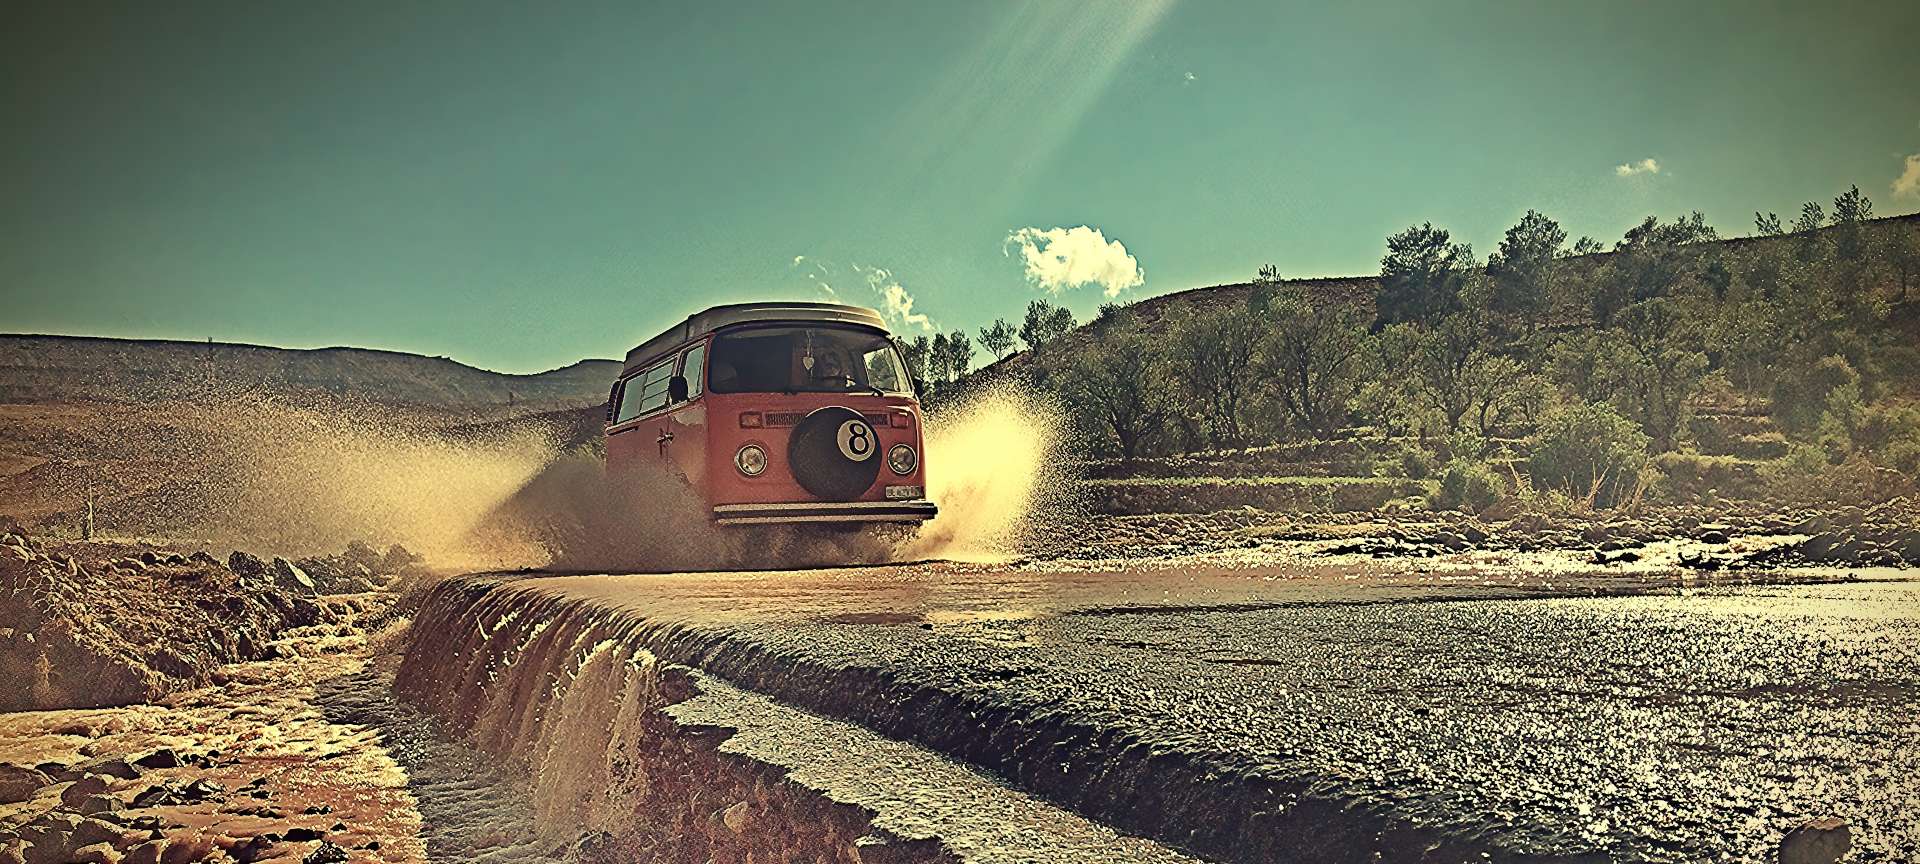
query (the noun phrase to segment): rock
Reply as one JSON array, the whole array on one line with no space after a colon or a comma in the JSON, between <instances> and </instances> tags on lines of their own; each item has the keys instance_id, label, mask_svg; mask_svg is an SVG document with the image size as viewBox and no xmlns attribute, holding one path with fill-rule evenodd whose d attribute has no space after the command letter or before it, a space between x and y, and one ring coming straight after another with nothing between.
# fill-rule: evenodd
<instances>
[{"instance_id":1,"label":"rock","mask_svg":"<svg viewBox=\"0 0 1920 864\"><path fill-rule=\"evenodd\" d=\"M375 568L378 572L392 574L418 563L423 559L398 544L394 544L388 548L381 561L379 567Z\"/></svg>"},{"instance_id":2,"label":"rock","mask_svg":"<svg viewBox=\"0 0 1920 864\"><path fill-rule=\"evenodd\" d=\"M1850 827L1844 820L1834 817L1827 817L1806 823L1788 832L1783 839L1778 854L1779 864L1835 864L1851 847Z\"/></svg>"},{"instance_id":3,"label":"rock","mask_svg":"<svg viewBox=\"0 0 1920 864\"><path fill-rule=\"evenodd\" d=\"M740 801L724 809L721 814L721 820L725 826L736 834L744 834L752 819L752 814L746 801Z\"/></svg>"},{"instance_id":4,"label":"rock","mask_svg":"<svg viewBox=\"0 0 1920 864\"><path fill-rule=\"evenodd\" d=\"M1446 548L1452 551L1464 551L1472 546L1464 536L1450 531L1441 531L1436 533L1431 537L1429 542Z\"/></svg>"},{"instance_id":5,"label":"rock","mask_svg":"<svg viewBox=\"0 0 1920 864\"><path fill-rule=\"evenodd\" d=\"M271 856L271 849L277 842L273 834L264 834L248 838L234 845L228 850L228 854L233 860L242 864L249 864Z\"/></svg>"},{"instance_id":6,"label":"rock","mask_svg":"<svg viewBox=\"0 0 1920 864\"><path fill-rule=\"evenodd\" d=\"M122 757L105 757L84 762L74 767L83 774L92 773L120 779L137 779L142 773L140 769Z\"/></svg>"},{"instance_id":7,"label":"rock","mask_svg":"<svg viewBox=\"0 0 1920 864\"><path fill-rule=\"evenodd\" d=\"M69 785L61 794L62 805L70 809L76 809L89 797L106 792L110 785L108 777L97 774L87 774Z\"/></svg>"},{"instance_id":8,"label":"rock","mask_svg":"<svg viewBox=\"0 0 1920 864\"><path fill-rule=\"evenodd\" d=\"M69 860L75 864L122 864L123 858L112 846L106 843L94 843L79 848L73 851Z\"/></svg>"},{"instance_id":9,"label":"rock","mask_svg":"<svg viewBox=\"0 0 1920 864\"><path fill-rule=\"evenodd\" d=\"M161 839L142 842L128 849L122 859L122 864L160 864L166 845L166 841Z\"/></svg>"},{"instance_id":10,"label":"rock","mask_svg":"<svg viewBox=\"0 0 1920 864\"><path fill-rule=\"evenodd\" d=\"M228 558L227 567L244 582L253 581L271 581L271 572L267 564L257 557L245 552L236 550Z\"/></svg>"},{"instance_id":11,"label":"rock","mask_svg":"<svg viewBox=\"0 0 1920 864\"><path fill-rule=\"evenodd\" d=\"M76 811L84 815L95 816L114 813L125 809L125 804L118 798L109 794L98 794L86 797Z\"/></svg>"},{"instance_id":12,"label":"rock","mask_svg":"<svg viewBox=\"0 0 1920 864\"><path fill-rule=\"evenodd\" d=\"M176 751L171 748L161 748L134 760L132 764L142 769L161 769L179 767L181 761Z\"/></svg>"},{"instance_id":13,"label":"rock","mask_svg":"<svg viewBox=\"0 0 1920 864\"><path fill-rule=\"evenodd\" d=\"M1698 538L1699 542L1714 545L1724 545L1730 542L1730 538L1724 531L1716 530L1708 530L1702 532Z\"/></svg>"},{"instance_id":14,"label":"rock","mask_svg":"<svg viewBox=\"0 0 1920 864\"><path fill-rule=\"evenodd\" d=\"M303 826L289 829L285 834L285 839L291 842L309 842L315 840L323 839L324 833L317 829Z\"/></svg>"},{"instance_id":15,"label":"rock","mask_svg":"<svg viewBox=\"0 0 1920 864\"><path fill-rule=\"evenodd\" d=\"M347 850L329 841L324 841L303 859L303 864L344 864L350 859Z\"/></svg>"},{"instance_id":16,"label":"rock","mask_svg":"<svg viewBox=\"0 0 1920 864\"><path fill-rule=\"evenodd\" d=\"M283 558L275 557L270 565L274 583L278 587L295 593L302 596L313 596L318 593L316 585L304 570Z\"/></svg>"},{"instance_id":17,"label":"rock","mask_svg":"<svg viewBox=\"0 0 1920 864\"><path fill-rule=\"evenodd\" d=\"M12 804L31 800L38 791L52 784L54 780L51 776L35 768L28 768L7 763L0 763L0 805Z\"/></svg>"},{"instance_id":18,"label":"rock","mask_svg":"<svg viewBox=\"0 0 1920 864\"><path fill-rule=\"evenodd\" d=\"M125 833L121 827L107 821L96 818L87 818L77 824L70 835L75 847L104 844L115 848L125 840Z\"/></svg>"},{"instance_id":19,"label":"rock","mask_svg":"<svg viewBox=\"0 0 1920 864\"><path fill-rule=\"evenodd\" d=\"M16 838L10 841L0 841L0 864L26 864L25 851L26 847L23 841Z\"/></svg>"}]
</instances>

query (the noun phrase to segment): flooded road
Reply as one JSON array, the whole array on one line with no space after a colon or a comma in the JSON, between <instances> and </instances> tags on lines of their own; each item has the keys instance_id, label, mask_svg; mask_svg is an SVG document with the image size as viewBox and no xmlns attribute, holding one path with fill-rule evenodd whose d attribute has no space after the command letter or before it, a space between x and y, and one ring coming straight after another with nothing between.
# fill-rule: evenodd
<instances>
[{"instance_id":1,"label":"flooded road","mask_svg":"<svg viewBox=\"0 0 1920 864\"><path fill-rule=\"evenodd\" d=\"M1071 823L1024 860L1084 860L1086 831L1112 830L1152 842L1134 848L1143 861L1176 852L1220 861L1499 860L1770 860L1786 831L1811 819L1836 815L1851 823L1855 861L1909 861L1920 851L1912 803L1920 798L1920 585L1897 572L1800 573L1795 584L1685 582L1670 574L1524 568L1300 559L1277 563L1166 561L1126 565L969 566L948 563L798 572L471 578L442 586L421 612L399 688L539 774L554 715L618 704L620 717L570 718L563 737L637 738L652 713L683 714L705 699L763 699L766 711L676 722L727 729L719 748L862 814L851 833L881 826L940 860L989 860L1018 835L1020 820L978 818L930 804L958 786L931 771L860 781L881 746L905 746ZM866 736L869 743L806 753L803 717ZM594 785L592 807L635 813L601 794L615 783ZM597 765L627 743L589 741Z\"/></svg>"}]
</instances>

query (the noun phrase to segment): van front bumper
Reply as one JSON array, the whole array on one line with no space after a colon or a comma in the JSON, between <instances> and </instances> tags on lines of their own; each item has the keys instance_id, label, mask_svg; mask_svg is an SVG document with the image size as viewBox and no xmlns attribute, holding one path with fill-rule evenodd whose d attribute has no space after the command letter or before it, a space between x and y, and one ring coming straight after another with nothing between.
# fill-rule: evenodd
<instances>
[{"instance_id":1,"label":"van front bumper","mask_svg":"<svg viewBox=\"0 0 1920 864\"><path fill-rule=\"evenodd\" d=\"M925 500L875 501L723 504L713 507L715 524L732 525L828 522L917 522L934 518L938 509L933 502Z\"/></svg>"}]
</instances>

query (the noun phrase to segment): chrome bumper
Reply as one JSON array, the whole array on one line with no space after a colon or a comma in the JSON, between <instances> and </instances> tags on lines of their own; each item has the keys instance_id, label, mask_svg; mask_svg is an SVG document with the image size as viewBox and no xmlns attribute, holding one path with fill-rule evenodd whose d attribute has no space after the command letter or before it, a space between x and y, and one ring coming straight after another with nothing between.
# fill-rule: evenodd
<instances>
[{"instance_id":1,"label":"chrome bumper","mask_svg":"<svg viewBox=\"0 0 1920 864\"><path fill-rule=\"evenodd\" d=\"M730 525L828 522L917 522L934 518L938 509L930 500L882 501L723 504L713 507L715 524Z\"/></svg>"}]
</instances>

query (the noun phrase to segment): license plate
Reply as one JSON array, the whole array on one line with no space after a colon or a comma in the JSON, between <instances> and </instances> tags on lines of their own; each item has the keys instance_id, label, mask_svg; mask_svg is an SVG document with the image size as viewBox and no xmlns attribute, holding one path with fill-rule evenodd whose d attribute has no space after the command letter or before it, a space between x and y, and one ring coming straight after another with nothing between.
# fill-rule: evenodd
<instances>
[{"instance_id":1,"label":"license plate","mask_svg":"<svg viewBox=\"0 0 1920 864\"><path fill-rule=\"evenodd\" d=\"M923 497L923 487L914 485L891 485L885 487L885 497L891 500L898 500L917 499Z\"/></svg>"}]
</instances>

